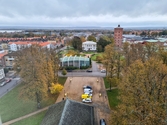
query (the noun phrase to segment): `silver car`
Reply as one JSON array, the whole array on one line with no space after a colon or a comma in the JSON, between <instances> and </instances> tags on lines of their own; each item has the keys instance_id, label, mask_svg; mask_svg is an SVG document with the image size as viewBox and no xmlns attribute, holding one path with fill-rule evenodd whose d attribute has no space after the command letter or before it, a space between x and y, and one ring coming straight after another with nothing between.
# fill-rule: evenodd
<instances>
[{"instance_id":1,"label":"silver car","mask_svg":"<svg viewBox=\"0 0 167 125\"><path fill-rule=\"evenodd\" d=\"M5 81L0 84L1 87L5 85L7 83Z\"/></svg>"},{"instance_id":2,"label":"silver car","mask_svg":"<svg viewBox=\"0 0 167 125\"><path fill-rule=\"evenodd\" d=\"M83 99L82 102L87 102L85 103L92 102L91 98L85 98L87 99Z\"/></svg>"}]
</instances>

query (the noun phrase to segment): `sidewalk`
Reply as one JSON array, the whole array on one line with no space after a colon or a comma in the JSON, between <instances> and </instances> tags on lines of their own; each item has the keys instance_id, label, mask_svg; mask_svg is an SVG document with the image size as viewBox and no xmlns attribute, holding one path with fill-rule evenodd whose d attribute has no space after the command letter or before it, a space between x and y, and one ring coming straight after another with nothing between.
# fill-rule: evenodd
<instances>
[{"instance_id":1,"label":"sidewalk","mask_svg":"<svg viewBox=\"0 0 167 125\"><path fill-rule=\"evenodd\" d=\"M119 88L117 87L111 87L111 90ZM106 92L108 90L110 90L110 88L106 88Z\"/></svg>"},{"instance_id":2,"label":"sidewalk","mask_svg":"<svg viewBox=\"0 0 167 125\"><path fill-rule=\"evenodd\" d=\"M4 123L1 125L9 125L16 122L29 117L39 113L48 109L50 107L48 106L44 108L34 112L21 117L15 119Z\"/></svg>"}]
</instances>

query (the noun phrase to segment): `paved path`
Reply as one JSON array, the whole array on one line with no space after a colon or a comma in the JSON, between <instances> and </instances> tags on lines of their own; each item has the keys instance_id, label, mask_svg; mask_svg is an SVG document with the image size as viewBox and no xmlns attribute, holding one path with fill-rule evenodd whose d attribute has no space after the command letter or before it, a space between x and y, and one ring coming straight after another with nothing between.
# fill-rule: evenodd
<instances>
[{"instance_id":1,"label":"paved path","mask_svg":"<svg viewBox=\"0 0 167 125\"><path fill-rule=\"evenodd\" d=\"M9 125L16 122L29 117L39 113L48 109L49 107L50 106L44 108L29 114L15 119L2 124L3 125Z\"/></svg>"}]
</instances>

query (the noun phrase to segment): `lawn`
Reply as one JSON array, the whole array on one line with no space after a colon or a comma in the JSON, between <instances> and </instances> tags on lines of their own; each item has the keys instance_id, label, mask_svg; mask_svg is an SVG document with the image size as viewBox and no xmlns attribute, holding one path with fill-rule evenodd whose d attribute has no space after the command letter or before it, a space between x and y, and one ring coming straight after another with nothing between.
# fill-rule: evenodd
<instances>
[{"instance_id":1,"label":"lawn","mask_svg":"<svg viewBox=\"0 0 167 125\"><path fill-rule=\"evenodd\" d=\"M115 110L117 105L118 105L119 101L117 98L118 96L118 89L114 89L110 91L109 89L107 92L108 98L109 100L110 108L114 110Z\"/></svg>"},{"instance_id":2,"label":"lawn","mask_svg":"<svg viewBox=\"0 0 167 125\"><path fill-rule=\"evenodd\" d=\"M95 61L96 61L96 57L98 56L102 56L103 53L98 53L96 54L95 54L92 56L91 57L92 60Z\"/></svg>"},{"instance_id":3,"label":"lawn","mask_svg":"<svg viewBox=\"0 0 167 125\"><path fill-rule=\"evenodd\" d=\"M37 107L36 102L28 100L26 102L23 98L19 98L19 90L21 89L22 85L23 84L20 84L0 99L0 113L2 121L2 122L6 122L13 119L20 117L35 111L37 110ZM56 99L57 99L58 95L56 96L50 96L41 102L41 106L42 108L50 105L55 103ZM59 79L59 83L63 85L64 85L65 82L67 78L65 77L60 77Z\"/></svg>"},{"instance_id":4,"label":"lawn","mask_svg":"<svg viewBox=\"0 0 167 125\"><path fill-rule=\"evenodd\" d=\"M107 77L104 77L103 79L105 84L105 88L110 88L110 84L107 79ZM116 87L117 85L115 83L111 83L111 87Z\"/></svg>"},{"instance_id":5,"label":"lawn","mask_svg":"<svg viewBox=\"0 0 167 125\"><path fill-rule=\"evenodd\" d=\"M59 83L62 85L64 85L67 78L68 77L59 77L58 82Z\"/></svg>"},{"instance_id":6,"label":"lawn","mask_svg":"<svg viewBox=\"0 0 167 125\"><path fill-rule=\"evenodd\" d=\"M42 123L42 119L43 119L46 112L47 111L43 111L43 112L37 114L27 118L19 121L12 124L10 125L40 125L41 121Z\"/></svg>"}]
</instances>

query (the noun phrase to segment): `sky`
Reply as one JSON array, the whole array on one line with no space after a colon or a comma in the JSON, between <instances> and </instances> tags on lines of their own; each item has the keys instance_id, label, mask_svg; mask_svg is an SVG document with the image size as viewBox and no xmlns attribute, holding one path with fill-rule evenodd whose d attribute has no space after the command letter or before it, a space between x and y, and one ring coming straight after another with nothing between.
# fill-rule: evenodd
<instances>
[{"instance_id":1,"label":"sky","mask_svg":"<svg viewBox=\"0 0 167 125\"><path fill-rule=\"evenodd\" d=\"M114 27L119 24L124 27L156 27L160 26L165 27L167 26L167 0L0 0L0 26L41 26L46 27L44 26L53 27L85 27L89 26L94 27Z\"/></svg>"}]
</instances>

